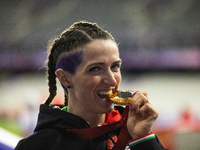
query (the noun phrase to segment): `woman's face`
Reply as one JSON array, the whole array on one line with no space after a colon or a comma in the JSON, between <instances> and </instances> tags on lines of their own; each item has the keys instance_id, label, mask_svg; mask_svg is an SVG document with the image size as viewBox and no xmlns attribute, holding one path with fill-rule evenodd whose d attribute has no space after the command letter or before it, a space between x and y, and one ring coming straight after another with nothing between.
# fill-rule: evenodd
<instances>
[{"instance_id":1,"label":"woman's face","mask_svg":"<svg viewBox=\"0 0 200 150\"><path fill-rule=\"evenodd\" d=\"M88 44L84 47L83 54L83 59L80 65L76 69L76 73L72 77L72 86L71 91L69 97L69 108L71 102L75 108L72 109L78 110L82 112L86 112L99 114L108 113L113 110L113 105L111 101L108 96L111 92L117 89L121 80L120 65L121 67L121 60L119 57L118 47L114 41L110 40L94 40Z\"/></svg>"}]
</instances>

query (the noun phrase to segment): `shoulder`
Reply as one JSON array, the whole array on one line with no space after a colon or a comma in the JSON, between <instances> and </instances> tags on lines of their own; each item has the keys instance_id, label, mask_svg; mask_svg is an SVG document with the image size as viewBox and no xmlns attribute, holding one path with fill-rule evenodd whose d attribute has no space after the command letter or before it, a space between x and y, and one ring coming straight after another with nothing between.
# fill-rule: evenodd
<instances>
[{"instance_id":1,"label":"shoulder","mask_svg":"<svg viewBox=\"0 0 200 150\"><path fill-rule=\"evenodd\" d=\"M61 134L59 131L52 129L46 129L42 130L38 132L36 132L26 138L25 138L21 140L20 140L15 149L16 150L20 150L18 149L22 150L25 149L34 150L32 149L37 150L35 149L39 150L46 149L51 149L56 142L58 138Z\"/></svg>"}]
</instances>

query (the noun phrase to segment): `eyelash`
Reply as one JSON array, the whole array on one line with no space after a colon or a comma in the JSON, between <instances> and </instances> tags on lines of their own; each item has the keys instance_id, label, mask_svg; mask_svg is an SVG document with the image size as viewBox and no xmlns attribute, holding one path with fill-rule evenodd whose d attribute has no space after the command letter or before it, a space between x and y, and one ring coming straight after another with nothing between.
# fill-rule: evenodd
<instances>
[{"instance_id":1,"label":"eyelash","mask_svg":"<svg viewBox=\"0 0 200 150\"><path fill-rule=\"evenodd\" d=\"M89 69L89 72L96 72L100 70L101 70L101 68L97 66L98 67L91 67L93 68ZM120 69L121 67L121 65L119 64L115 64L111 66L111 69Z\"/></svg>"},{"instance_id":2,"label":"eyelash","mask_svg":"<svg viewBox=\"0 0 200 150\"><path fill-rule=\"evenodd\" d=\"M100 70L100 67L94 67L90 69L89 68L89 72L95 72Z\"/></svg>"},{"instance_id":3,"label":"eyelash","mask_svg":"<svg viewBox=\"0 0 200 150\"><path fill-rule=\"evenodd\" d=\"M115 64L110 68L118 69L122 68L121 67L121 65L119 64ZM116 68L116 67L117 67L118 68Z\"/></svg>"}]
</instances>

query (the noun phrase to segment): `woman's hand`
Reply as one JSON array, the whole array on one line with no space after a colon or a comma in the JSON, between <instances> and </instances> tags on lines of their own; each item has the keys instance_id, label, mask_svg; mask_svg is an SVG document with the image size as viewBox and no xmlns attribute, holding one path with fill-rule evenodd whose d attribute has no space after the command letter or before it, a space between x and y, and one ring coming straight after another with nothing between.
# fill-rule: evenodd
<instances>
[{"instance_id":1,"label":"woman's hand","mask_svg":"<svg viewBox=\"0 0 200 150\"><path fill-rule=\"evenodd\" d=\"M147 93L146 91L137 91L133 97L130 102L130 107L127 122L127 128L130 134L133 139L149 133L153 130L152 129L154 123L158 116L158 112L156 110L150 102L148 102Z\"/></svg>"}]
</instances>

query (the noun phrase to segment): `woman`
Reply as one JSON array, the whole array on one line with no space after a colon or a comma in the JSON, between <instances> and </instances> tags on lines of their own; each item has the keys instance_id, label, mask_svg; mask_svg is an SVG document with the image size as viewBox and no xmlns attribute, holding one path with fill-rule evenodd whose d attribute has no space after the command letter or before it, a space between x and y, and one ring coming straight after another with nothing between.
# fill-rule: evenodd
<instances>
[{"instance_id":1,"label":"woman","mask_svg":"<svg viewBox=\"0 0 200 150\"><path fill-rule=\"evenodd\" d=\"M34 133L30 136L20 141L15 149L17 150L30 149L52 149L61 150L59 149L89 150L126 149L145 149L159 150L164 149L155 135L151 132L153 124L158 116L158 113L152 105L148 101L147 92L143 91L138 91L134 93L130 102L130 106L123 110L123 107L115 107L108 96L113 92L117 91L121 80L120 67L122 62L119 56L118 46L111 34L100 28L97 24L88 22L81 21L73 24L58 37L53 44L48 59L48 66L49 96L45 103L40 106L40 111L37 125ZM58 78L65 92L65 106L61 110L53 108L49 106L56 94L56 77Z\"/></svg>"}]
</instances>

